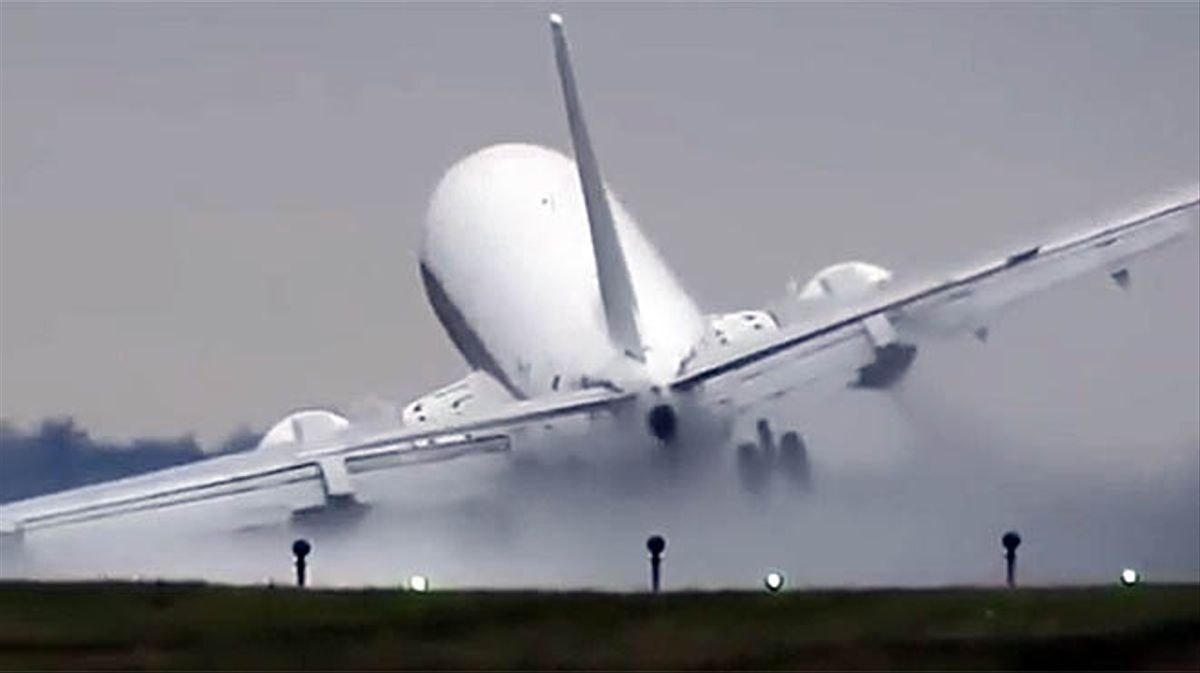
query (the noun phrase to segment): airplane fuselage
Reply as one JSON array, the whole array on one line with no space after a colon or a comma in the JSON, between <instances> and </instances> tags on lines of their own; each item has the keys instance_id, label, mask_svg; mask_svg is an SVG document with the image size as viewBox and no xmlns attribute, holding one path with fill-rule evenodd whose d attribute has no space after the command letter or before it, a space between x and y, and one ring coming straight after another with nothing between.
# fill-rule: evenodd
<instances>
[{"instance_id":1,"label":"airplane fuselage","mask_svg":"<svg viewBox=\"0 0 1200 673\"><path fill-rule=\"evenodd\" d=\"M637 323L644 347L640 363L630 359L613 345L606 325L586 211L574 162L555 151L533 145L507 144L488 147L460 161L448 170L434 191L428 211L420 255L421 274L431 306L460 353L472 367L487 372L517 398L530 398L561 391L620 384L634 378L646 383L668 381L701 340L707 326L705 318L624 208L609 194L616 228L625 255L638 306Z\"/></svg>"}]
</instances>

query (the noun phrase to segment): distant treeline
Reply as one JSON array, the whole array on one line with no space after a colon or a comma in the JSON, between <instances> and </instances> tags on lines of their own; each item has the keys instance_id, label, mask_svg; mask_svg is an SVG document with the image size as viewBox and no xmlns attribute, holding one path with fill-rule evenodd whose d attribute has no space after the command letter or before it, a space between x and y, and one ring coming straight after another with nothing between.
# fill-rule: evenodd
<instances>
[{"instance_id":1,"label":"distant treeline","mask_svg":"<svg viewBox=\"0 0 1200 673\"><path fill-rule=\"evenodd\" d=\"M5 421L0 421L0 503L22 499L93 483L101 482L187 463L217 454L248 450L256 445L261 435L248 429L239 429L220 445L215 452L204 452L194 437L187 435L173 439L140 438L125 442L109 442L93 439L69 417L44 420L35 431L25 432Z\"/></svg>"}]
</instances>

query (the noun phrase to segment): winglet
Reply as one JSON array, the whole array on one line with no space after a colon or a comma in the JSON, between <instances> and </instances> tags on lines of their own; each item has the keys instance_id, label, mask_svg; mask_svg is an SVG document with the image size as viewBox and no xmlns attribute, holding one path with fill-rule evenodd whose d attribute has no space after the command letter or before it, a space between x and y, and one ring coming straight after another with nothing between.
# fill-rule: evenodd
<instances>
[{"instance_id":1,"label":"winglet","mask_svg":"<svg viewBox=\"0 0 1200 673\"><path fill-rule=\"evenodd\" d=\"M617 234L614 220L598 166L588 135L570 62L561 15L551 14L550 19L556 62L563 92L575 158L584 196L602 301L610 338L615 345L630 357L639 360L643 360L643 348L637 324L638 309L626 259Z\"/></svg>"}]
</instances>

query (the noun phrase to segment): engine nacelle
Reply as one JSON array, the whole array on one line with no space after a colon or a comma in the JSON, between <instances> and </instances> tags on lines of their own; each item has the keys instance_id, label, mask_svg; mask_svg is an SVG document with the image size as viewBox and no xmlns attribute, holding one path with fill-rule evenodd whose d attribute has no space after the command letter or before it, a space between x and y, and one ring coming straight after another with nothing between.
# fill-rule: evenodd
<instances>
[{"instance_id":1,"label":"engine nacelle","mask_svg":"<svg viewBox=\"0 0 1200 673\"><path fill-rule=\"evenodd\" d=\"M342 432L350 426L350 422L345 418L331 411L321 409L300 410L290 414L273 426L259 442L256 449L288 444L299 445L327 440Z\"/></svg>"},{"instance_id":2,"label":"engine nacelle","mask_svg":"<svg viewBox=\"0 0 1200 673\"><path fill-rule=\"evenodd\" d=\"M482 406L511 399L503 387L490 376L482 371L475 371L460 380L413 401L406 405L401 414L401 419L404 425L408 426L445 423L470 411L475 413Z\"/></svg>"},{"instance_id":3,"label":"engine nacelle","mask_svg":"<svg viewBox=\"0 0 1200 673\"><path fill-rule=\"evenodd\" d=\"M743 343L759 337L764 333L776 331L779 326L774 316L770 312L761 310L748 310L714 315L708 316L709 322L709 333L707 337L713 344L721 346Z\"/></svg>"},{"instance_id":4,"label":"engine nacelle","mask_svg":"<svg viewBox=\"0 0 1200 673\"><path fill-rule=\"evenodd\" d=\"M892 273L884 268L864 262L850 261L827 267L819 272L800 290L794 284L788 288L791 294L801 301L834 301L843 302L859 300L884 290L892 281ZM863 319L863 325L875 353L874 361L860 368L851 385L862 388L885 389L895 385L909 370L917 354L917 346L902 342L886 316L878 314Z\"/></svg>"},{"instance_id":5,"label":"engine nacelle","mask_svg":"<svg viewBox=\"0 0 1200 673\"><path fill-rule=\"evenodd\" d=\"M794 283L790 289L792 294L803 300L810 300L835 298L839 300L860 298L874 292L881 290L889 284L892 278L892 273L886 269L872 264L856 261L851 261L833 265L821 270L798 291Z\"/></svg>"}]
</instances>

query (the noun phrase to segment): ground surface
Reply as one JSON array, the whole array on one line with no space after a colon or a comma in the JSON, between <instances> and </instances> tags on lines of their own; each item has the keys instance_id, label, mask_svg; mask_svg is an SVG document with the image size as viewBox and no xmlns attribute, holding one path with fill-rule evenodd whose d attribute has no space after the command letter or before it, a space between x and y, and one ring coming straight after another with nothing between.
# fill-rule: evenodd
<instances>
[{"instance_id":1,"label":"ground surface","mask_svg":"<svg viewBox=\"0 0 1200 673\"><path fill-rule=\"evenodd\" d=\"M329 591L166 584L64 584L0 583L0 669L91 668L113 669L380 668L939 668L1154 668L1200 670L1200 585L1018 590L839 591L767 593L673 593L660 596L587 593L456 592L416 594L393 591Z\"/></svg>"}]
</instances>

